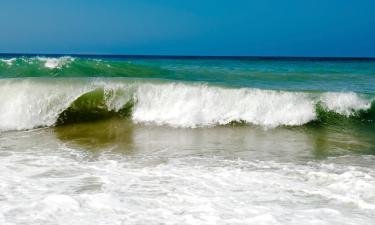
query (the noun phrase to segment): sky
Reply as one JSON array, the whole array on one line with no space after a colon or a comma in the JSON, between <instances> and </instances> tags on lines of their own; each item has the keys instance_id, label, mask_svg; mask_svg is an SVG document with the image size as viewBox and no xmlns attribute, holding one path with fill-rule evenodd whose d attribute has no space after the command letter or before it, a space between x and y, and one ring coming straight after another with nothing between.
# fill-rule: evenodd
<instances>
[{"instance_id":1,"label":"sky","mask_svg":"<svg viewBox=\"0 0 375 225\"><path fill-rule=\"evenodd\" d=\"M54 0L0 0L0 52L7 53L117 54L176 55L217 55L240 56L324 56L359 57L375 57L375 0L369 0L212 0Z\"/></svg>"}]
</instances>

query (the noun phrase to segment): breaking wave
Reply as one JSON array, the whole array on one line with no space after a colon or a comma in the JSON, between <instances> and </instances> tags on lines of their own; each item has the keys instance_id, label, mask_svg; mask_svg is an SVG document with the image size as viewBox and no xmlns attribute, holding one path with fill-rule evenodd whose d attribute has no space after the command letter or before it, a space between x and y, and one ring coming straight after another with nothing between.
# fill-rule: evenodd
<instances>
[{"instance_id":1,"label":"breaking wave","mask_svg":"<svg viewBox=\"0 0 375 225\"><path fill-rule=\"evenodd\" d=\"M347 119L370 123L374 122L375 116L375 104L372 97L351 93L320 93L292 92L243 88L236 89L192 83L160 82L151 82L121 79L32 79L3 79L0 83L0 131L28 129L89 121L113 117L127 117L136 123L192 128L231 124L236 123L251 124L269 128L280 126L298 126L308 124L312 122L327 122Z\"/></svg>"},{"instance_id":2,"label":"breaking wave","mask_svg":"<svg viewBox=\"0 0 375 225\"><path fill-rule=\"evenodd\" d=\"M134 64L128 61L120 60L105 60L90 58L80 58L68 56L58 57L45 57L39 56L37 57L27 57L5 58L0 58L0 77L7 78L34 77L96 77L100 76L111 77L153 77L161 74L165 75L170 73L168 69L163 69L157 66L138 64Z\"/></svg>"}]
</instances>

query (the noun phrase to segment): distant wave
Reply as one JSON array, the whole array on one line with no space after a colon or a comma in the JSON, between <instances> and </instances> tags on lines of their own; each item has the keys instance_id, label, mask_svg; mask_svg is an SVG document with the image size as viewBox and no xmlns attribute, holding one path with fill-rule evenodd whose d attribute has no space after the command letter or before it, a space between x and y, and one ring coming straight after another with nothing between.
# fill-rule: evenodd
<instances>
[{"instance_id":1,"label":"distant wave","mask_svg":"<svg viewBox=\"0 0 375 225\"><path fill-rule=\"evenodd\" d=\"M42 57L36 57L36 59L44 63L44 67L50 69L58 69L62 68L62 67L67 65L75 60L75 58L67 56L65 57L56 58Z\"/></svg>"},{"instance_id":2,"label":"distant wave","mask_svg":"<svg viewBox=\"0 0 375 225\"><path fill-rule=\"evenodd\" d=\"M0 63L1 62L5 64L8 66L12 66L13 62L16 61L16 58L12 58L8 59L0 59Z\"/></svg>"},{"instance_id":3,"label":"distant wave","mask_svg":"<svg viewBox=\"0 0 375 225\"><path fill-rule=\"evenodd\" d=\"M375 122L375 105L373 97L365 96L350 92L342 93L329 92L325 93L292 92L243 88L236 89L213 86L209 86L202 84L167 82L132 81L121 79L3 79L0 83L0 131L27 129L88 121L112 117L127 117L136 123L160 125L189 128L206 127L236 123L251 124L269 128L280 126L299 126L316 122L324 122L348 120L355 120L367 123Z\"/></svg>"},{"instance_id":4,"label":"distant wave","mask_svg":"<svg viewBox=\"0 0 375 225\"><path fill-rule=\"evenodd\" d=\"M67 56L55 58L53 57L32 57L0 58L0 77L6 78L29 77L96 77L100 76L113 77L150 77L162 74L167 74L171 71L147 65L134 64L128 61L108 60L82 58L78 58Z\"/></svg>"},{"instance_id":5,"label":"distant wave","mask_svg":"<svg viewBox=\"0 0 375 225\"><path fill-rule=\"evenodd\" d=\"M40 66L42 66L49 69L57 69L61 68L66 65L75 60L75 58L69 56L66 56L57 58L49 57L36 57L30 58L24 57L14 58L4 59L0 59L0 68L2 63L7 65L8 67L13 66L21 66L22 64L31 65L36 64L40 61Z\"/></svg>"}]
</instances>

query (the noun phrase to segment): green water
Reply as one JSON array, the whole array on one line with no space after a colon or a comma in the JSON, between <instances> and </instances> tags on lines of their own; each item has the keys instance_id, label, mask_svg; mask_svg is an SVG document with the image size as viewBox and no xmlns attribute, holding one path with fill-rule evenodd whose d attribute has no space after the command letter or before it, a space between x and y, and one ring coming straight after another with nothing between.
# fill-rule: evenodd
<instances>
[{"instance_id":1,"label":"green water","mask_svg":"<svg viewBox=\"0 0 375 225\"><path fill-rule=\"evenodd\" d=\"M276 58L267 59L261 58L186 58L130 57L119 58L111 57L100 57L90 58L70 57L50 58L44 57L0 56L0 77L6 78L27 77L120 77L154 79L164 79L182 81L206 82L212 84L235 87L247 87L282 90L303 91L333 91L366 93L375 94L375 59L334 59L314 58L310 59Z\"/></svg>"},{"instance_id":2,"label":"green water","mask_svg":"<svg viewBox=\"0 0 375 225\"><path fill-rule=\"evenodd\" d=\"M177 221L182 224L261 224L375 224L375 59L271 58L229 58L89 56L36 56L2 55L0 59L0 224L59 224L63 221L72 224L86 222L90 224L160 224L166 221Z\"/></svg>"},{"instance_id":3,"label":"green water","mask_svg":"<svg viewBox=\"0 0 375 225\"><path fill-rule=\"evenodd\" d=\"M278 129L283 126L292 129L303 129L315 134L340 134L350 139L358 136L363 143L356 148L343 145L340 149L357 149L353 152L374 154L375 120L375 59L293 58L175 57L63 56L35 56L5 55L0 57L0 84L2 92L0 118L4 122L0 126L0 130L7 131L93 122L113 118L135 123L185 128L213 127L218 126L253 126L265 129ZM325 146L324 138L317 138L322 140L320 145ZM326 152L322 146L321 152Z\"/></svg>"}]
</instances>

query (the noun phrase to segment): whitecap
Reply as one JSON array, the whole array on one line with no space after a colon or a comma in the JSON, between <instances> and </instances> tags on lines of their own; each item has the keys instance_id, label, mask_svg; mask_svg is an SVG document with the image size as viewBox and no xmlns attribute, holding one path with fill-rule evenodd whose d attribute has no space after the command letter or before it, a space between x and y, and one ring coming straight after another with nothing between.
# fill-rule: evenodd
<instances>
[{"instance_id":1,"label":"whitecap","mask_svg":"<svg viewBox=\"0 0 375 225\"><path fill-rule=\"evenodd\" d=\"M64 57L57 58L43 57L37 57L38 60L42 62L44 62L44 66L49 69L53 69L60 68L69 63L75 60L73 57L68 56L64 56Z\"/></svg>"}]
</instances>

